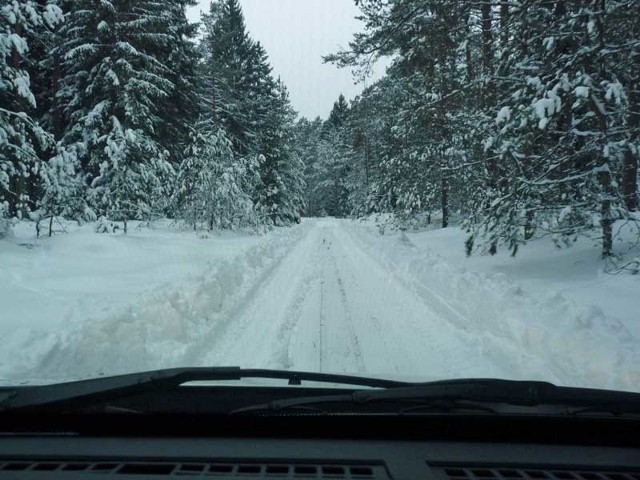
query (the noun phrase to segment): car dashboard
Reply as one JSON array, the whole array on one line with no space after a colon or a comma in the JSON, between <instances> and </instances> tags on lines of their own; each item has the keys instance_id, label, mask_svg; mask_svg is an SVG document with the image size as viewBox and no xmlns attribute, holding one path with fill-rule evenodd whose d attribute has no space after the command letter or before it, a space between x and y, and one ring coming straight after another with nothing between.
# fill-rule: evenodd
<instances>
[{"instance_id":1,"label":"car dashboard","mask_svg":"<svg viewBox=\"0 0 640 480\"><path fill-rule=\"evenodd\" d=\"M388 479L461 480L640 480L640 450L638 446L638 422L622 420L505 418L490 416L412 416L404 417L287 415L282 417L198 418L113 415L58 418L15 418L0 424L5 427L0 438L0 480L61 479L187 479L203 478L223 480L289 479L378 480Z\"/></svg>"}]
</instances>

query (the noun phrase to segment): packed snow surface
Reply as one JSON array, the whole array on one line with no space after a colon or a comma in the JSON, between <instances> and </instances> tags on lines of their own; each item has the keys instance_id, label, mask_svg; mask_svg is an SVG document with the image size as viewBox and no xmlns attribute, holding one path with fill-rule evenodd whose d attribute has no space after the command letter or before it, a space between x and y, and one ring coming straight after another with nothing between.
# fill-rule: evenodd
<instances>
[{"instance_id":1,"label":"packed snow surface","mask_svg":"<svg viewBox=\"0 0 640 480\"><path fill-rule=\"evenodd\" d=\"M291 229L277 229L263 236L234 233L202 238L193 232L176 232L165 226L130 231L130 235L97 235L87 227L54 237L35 240L19 228L14 239L0 242L0 331L4 342L0 354L0 376L2 383L58 381L176 366L226 365L346 373L427 380L468 377L489 377L548 380L556 384L640 390L640 345L634 319L637 276L614 277L598 272L591 248L546 251L546 244L534 245L530 254L513 259L501 256L466 259L463 253L464 234L455 228L417 233L379 233L372 225L346 220L310 219Z\"/></svg>"}]
</instances>

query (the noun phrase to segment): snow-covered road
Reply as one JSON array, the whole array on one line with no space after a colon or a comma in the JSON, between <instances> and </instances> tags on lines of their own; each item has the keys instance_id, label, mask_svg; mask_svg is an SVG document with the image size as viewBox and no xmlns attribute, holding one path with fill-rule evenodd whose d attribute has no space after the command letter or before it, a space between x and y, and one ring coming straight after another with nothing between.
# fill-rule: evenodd
<instances>
[{"instance_id":1,"label":"snow-covered road","mask_svg":"<svg viewBox=\"0 0 640 480\"><path fill-rule=\"evenodd\" d=\"M319 219L261 283L252 296L227 318L225 322L201 338L189 351L186 358L188 364L230 365L383 375L418 376L432 378L471 376L511 376L509 365L499 365L489 360L439 312L399 281L374 258L365 252L346 228L347 222Z\"/></svg>"}]
</instances>

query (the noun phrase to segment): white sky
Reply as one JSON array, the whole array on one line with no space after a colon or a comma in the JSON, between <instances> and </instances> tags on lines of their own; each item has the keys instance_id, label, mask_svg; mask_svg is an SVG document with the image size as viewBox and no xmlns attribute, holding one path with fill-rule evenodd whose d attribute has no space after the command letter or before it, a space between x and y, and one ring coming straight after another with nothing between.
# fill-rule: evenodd
<instances>
[{"instance_id":1,"label":"white sky","mask_svg":"<svg viewBox=\"0 0 640 480\"><path fill-rule=\"evenodd\" d=\"M335 100L342 92L348 100L360 93L364 87L361 83L355 86L351 71L347 69L337 69L333 64L323 64L321 56L347 47L354 34L361 30L361 23L354 18L360 12L352 0L240 0L249 32L253 39L261 42L268 54L275 76L280 76L289 89L294 108L303 116L311 118L328 116ZM198 21L200 11L208 11L210 0L199 0L200 5L189 12L191 21Z\"/></svg>"}]
</instances>

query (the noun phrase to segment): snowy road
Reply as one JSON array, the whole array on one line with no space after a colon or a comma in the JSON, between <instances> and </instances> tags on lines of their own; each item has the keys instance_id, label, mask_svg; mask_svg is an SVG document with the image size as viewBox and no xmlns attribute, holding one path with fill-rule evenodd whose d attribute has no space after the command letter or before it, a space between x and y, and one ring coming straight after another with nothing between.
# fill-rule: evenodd
<instances>
[{"instance_id":1,"label":"snowy road","mask_svg":"<svg viewBox=\"0 0 640 480\"><path fill-rule=\"evenodd\" d=\"M403 284L358 245L357 241L344 226L348 223L335 220L319 220L260 284L248 302L242 304L219 327L212 330L188 350L186 364L231 365L384 375L417 375L435 378L469 376L509 376L510 372L488 360L476 346L464 339L449 321Z\"/></svg>"}]
</instances>

